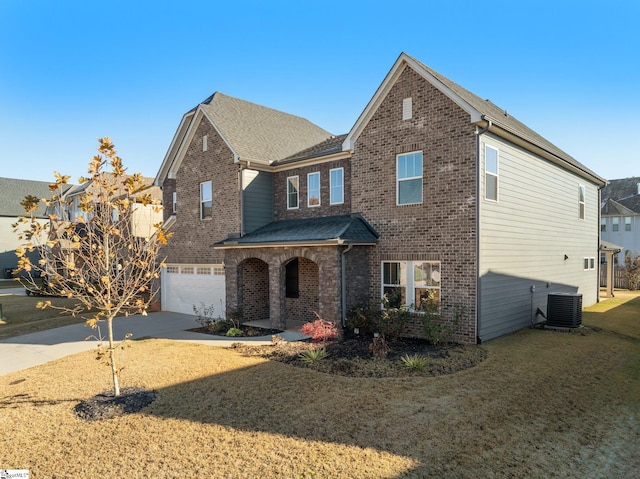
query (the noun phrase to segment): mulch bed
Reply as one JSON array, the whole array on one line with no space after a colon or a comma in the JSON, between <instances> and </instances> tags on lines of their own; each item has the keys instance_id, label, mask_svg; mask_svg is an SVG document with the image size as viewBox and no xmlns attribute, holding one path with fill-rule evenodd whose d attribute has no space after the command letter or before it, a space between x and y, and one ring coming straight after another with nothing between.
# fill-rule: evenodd
<instances>
[{"instance_id":1,"label":"mulch bed","mask_svg":"<svg viewBox=\"0 0 640 479\"><path fill-rule=\"evenodd\" d=\"M113 391L101 393L81 402L74 407L74 411L79 419L90 421L95 421L114 418L125 414L137 412L153 402L156 398L156 392L147 390L142 388L130 387L120 389L120 395L115 397Z\"/></svg>"},{"instance_id":2,"label":"mulch bed","mask_svg":"<svg viewBox=\"0 0 640 479\"><path fill-rule=\"evenodd\" d=\"M289 342L275 341L273 345L261 346L254 346L237 343L232 347L240 353L251 356L260 356L270 360L278 361L292 366L312 369L321 372L350 377L368 377L383 378L387 377L434 376L455 373L475 366L486 359L487 353L482 347L451 344L434 346L421 339L401 339L388 342L389 350L385 358L375 358L370 348L372 339L356 338L322 344L305 341ZM326 358L310 364L301 360L300 354L307 350L324 346L328 354ZM423 372L407 369L401 359L405 355L411 356L418 355L425 358L426 364Z\"/></svg>"},{"instance_id":3,"label":"mulch bed","mask_svg":"<svg viewBox=\"0 0 640 479\"><path fill-rule=\"evenodd\" d=\"M239 338L246 337L269 336L276 335L282 333L282 330L276 329L270 329L251 326L241 325L239 329L241 330L243 334L238 336L233 337ZM226 337L226 331L222 331L212 330L206 327L198 327L187 330L189 331L218 336Z\"/></svg>"}]
</instances>

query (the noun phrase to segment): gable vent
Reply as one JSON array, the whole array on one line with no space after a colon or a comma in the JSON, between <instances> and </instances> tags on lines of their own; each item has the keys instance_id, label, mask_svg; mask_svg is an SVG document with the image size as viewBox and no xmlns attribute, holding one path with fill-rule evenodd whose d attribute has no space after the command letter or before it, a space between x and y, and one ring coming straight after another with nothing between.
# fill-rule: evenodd
<instances>
[{"instance_id":1,"label":"gable vent","mask_svg":"<svg viewBox=\"0 0 640 479\"><path fill-rule=\"evenodd\" d=\"M410 97L408 98L403 99L402 108L402 120L408 120L412 118L412 98Z\"/></svg>"}]
</instances>

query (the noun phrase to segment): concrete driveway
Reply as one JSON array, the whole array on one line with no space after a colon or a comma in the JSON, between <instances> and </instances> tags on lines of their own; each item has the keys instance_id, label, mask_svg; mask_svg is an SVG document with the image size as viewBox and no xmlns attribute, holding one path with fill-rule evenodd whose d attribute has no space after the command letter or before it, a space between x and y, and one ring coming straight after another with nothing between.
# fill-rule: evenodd
<instances>
[{"instance_id":1,"label":"concrete driveway","mask_svg":"<svg viewBox=\"0 0 640 479\"><path fill-rule=\"evenodd\" d=\"M85 339L92 336L106 335L105 325L95 330L80 324L75 324L36 333L0 340L0 375L39 365L58 358L92 349L98 346L97 338ZM116 318L114 322L114 335L117 340L122 339L126 333L132 333L132 339L139 339L147 337L168 339L221 347L227 347L234 343L242 342L258 345L271 344L271 336L244 338L227 338L186 331L198 326L195 316L168 312L155 312L145 316L138 315ZM285 331L279 335L286 341L294 341L302 339L303 335L296 331ZM1 290L4 295L8 290Z\"/></svg>"}]
</instances>

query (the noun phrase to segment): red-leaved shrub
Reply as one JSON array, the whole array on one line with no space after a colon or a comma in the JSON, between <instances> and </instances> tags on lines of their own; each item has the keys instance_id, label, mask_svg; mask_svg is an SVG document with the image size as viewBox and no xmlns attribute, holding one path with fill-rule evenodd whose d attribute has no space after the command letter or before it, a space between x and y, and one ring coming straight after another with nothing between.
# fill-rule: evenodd
<instances>
[{"instance_id":1,"label":"red-leaved shrub","mask_svg":"<svg viewBox=\"0 0 640 479\"><path fill-rule=\"evenodd\" d=\"M312 322L305 323L300 329L301 332L306 335L311 336L313 342L323 342L335 339L338 337L338 332L335 323L320 318L318 314L314 312L318 318L318 319Z\"/></svg>"}]
</instances>

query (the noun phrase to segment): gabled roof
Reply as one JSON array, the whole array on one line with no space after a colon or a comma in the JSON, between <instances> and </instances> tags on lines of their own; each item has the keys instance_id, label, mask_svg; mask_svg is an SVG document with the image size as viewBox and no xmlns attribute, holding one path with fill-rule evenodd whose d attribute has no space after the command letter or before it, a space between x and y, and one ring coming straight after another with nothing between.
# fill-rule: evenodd
<instances>
[{"instance_id":1,"label":"gabled roof","mask_svg":"<svg viewBox=\"0 0 640 479\"><path fill-rule=\"evenodd\" d=\"M232 248L273 246L299 244L348 244L371 245L376 243L379 235L367 221L358 214L278 221L268 224L242 237L236 238L229 238L216 244L216 248Z\"/></svg>"},{"instance_id":2,"label":"gabled roof","mask_svg":"<svg viewBox=\"0 0 640 479\"><path fill-rule=\"evenodd\" d=\"M52 193L49 188L50 182L4 178L0 178L0 217L14 217L25 216L26 212L21 204L25 197L29 195L41 198L49 198ZM46 218L46 208L42 203L35 213L35 217Z\"/></svg>"},{"instance_id":3,"label":"gabled roof","mask_svg":"<svg viewBox=\"0 0 640 479\"><path fill-rule=\"evenodd\" d=\"M640 189L638 185L640 185L640 177L629 177L629 178L609 180L607 185L602 191L602 200L612 199L617 201L636 196L640 193Z\"/></svg>"},{"instance_id":4,"label":"gabled roof","mask_svg":"<svg viewBox=\"0 0 640 479\"><path fill-rule=\"evenodd\" d=\"M337 136L333 136L328 139L323 141L320 143L305 149L279 161L274 162L273 165L281 165L295 162L310 159L334 154L342 152L342 144L346 138L347 134Z\"/></svg>"},{"instance_id":5,"label":"gabled roof","mask_svg":"<svg viewBox=\"0 0 640 479\"><path fill-rule=\"evenodd\" d=\"M470 123L483 127L489 127L489 131L512 141L515 139L520 141L524 147L553 161L602 186L606 183L604 179L519 121L505 110L487 100L483 99L403 52L398 58L369 103L354 125L343 144L344 149L353 149L356 140L366 125L404 70L410 68L420 75L470 115Z\"/></svg>"},{"instance_id":6,"label":"gabled roof","mask_svg":"<svg viewBox=\"0 0 640 479\"><path fill-rule=\"evenodd\" d=\"M612 216L633 215L634 211L619 202L612 199L607 199L609 200L604 201L603 205L601 209L601 214L607 216Z\"/></svg>"},{"instance_id":7,"label":"gabled roof","mask_svg":"<svg viewBox=\"0 0 640 479\"><path fill-rule=\"evenodd\" d=\"M173 140L157 176L155 181L158 185L166 175L177 170L186 152L186 148L190 142L201 119L206 117L233 153L235 161L245 161L265 165L269 165L276 161L284 159L333 137L331 133L303 118L216 92L193 109L186 113Z\"/></svg>"}]
</instances>

